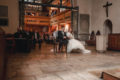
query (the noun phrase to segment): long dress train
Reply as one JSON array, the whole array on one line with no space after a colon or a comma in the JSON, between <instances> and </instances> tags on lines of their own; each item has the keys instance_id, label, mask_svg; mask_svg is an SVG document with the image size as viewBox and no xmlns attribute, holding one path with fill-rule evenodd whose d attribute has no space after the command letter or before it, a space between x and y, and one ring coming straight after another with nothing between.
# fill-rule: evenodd
<instances>
[{"instance_id":1,"label":"long dress train","mask_svg":"<svg viewBox=\"0 0 120 80\"><path fill-rule=\"evenodd\" d=\"M85 53L83 54L87 53L91 53L91 51L86 49L84 45L78 40L74 39L74 36L70 33L68 31L67 36L71 39L69 39L67 47L67 52L69 53L74 49L80 49L82 53Z\"/></svg>"}]
</instances>

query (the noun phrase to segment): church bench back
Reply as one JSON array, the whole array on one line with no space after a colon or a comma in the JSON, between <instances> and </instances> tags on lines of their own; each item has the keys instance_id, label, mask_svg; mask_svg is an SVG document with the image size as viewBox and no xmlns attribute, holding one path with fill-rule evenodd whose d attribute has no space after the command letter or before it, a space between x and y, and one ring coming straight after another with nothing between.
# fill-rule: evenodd
<instances>
[{"instance_id":1,"label":"church bench back","mask_svg":"<svg viewBox=\"0 0 120 80\"><path fill-rule=\"evenodd\" d=\"M107 73L103 72L101 78L104 80L120 80L120 78L118 78L114 76Z\"/></svg>"},{"instance_id":2,"label":"church bench back","mask_svg":"<svg viewBox=\"0 0 120 80\"><path fill-rule=\"evenodd\" d=\"M4 80L4 79L5 73L4 75L5 71L5 40L3 36L5 35L1 33L0 34L0 80Z\"/></svg>"}]
</instances>

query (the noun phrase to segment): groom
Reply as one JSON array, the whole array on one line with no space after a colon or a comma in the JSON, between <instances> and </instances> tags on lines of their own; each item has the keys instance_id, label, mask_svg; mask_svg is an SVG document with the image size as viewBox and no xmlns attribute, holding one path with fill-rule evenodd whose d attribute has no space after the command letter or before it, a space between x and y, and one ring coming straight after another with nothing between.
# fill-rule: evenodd
<instances>
[{"instance_id":1,"label":"groom","mask_svg":"<svg viewBox=\"0 0 120 80\"><path fill-rule=\"evenodd\" d=\"M59 43L59 52L61 49L63 44L64 34L63 30L61 29L59 29L57 35L58 33L57 40Z\"/></svg>"},{"instance_id":2,"label":"groom","mask_svg":"<svg viewBox=\"0 0 120 80\"><path fill-rule=\"evenodd\" d=\"M66 32L63 31L63 29L59 29L58 31L58 35L57 40L59 43L59 52L62 48L64 44L66 46L68 42L68 38L67 37Z\"/></svg>"}]
</instances>

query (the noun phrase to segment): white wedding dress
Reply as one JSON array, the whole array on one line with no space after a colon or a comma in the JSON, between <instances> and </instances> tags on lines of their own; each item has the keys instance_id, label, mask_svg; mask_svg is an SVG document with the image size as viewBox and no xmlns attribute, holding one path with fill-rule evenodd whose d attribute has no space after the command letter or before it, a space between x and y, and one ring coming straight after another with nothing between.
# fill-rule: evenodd
<instances>
[{"instance_id":1,"label":"white wedding dress","mask_svg":"<svg viewBox=\"0 0 120 80\"><path fill-rule=\"evenodd\" d=\"M67 53L69 53L74 49L80 49L83 54L91 53L91 51L86 49L85 48L83 44L78 40L75 39L73 35L69 32L66 33L67 37L69 37L70 38L68 42L67 49ZM54 38L55 38L59 35L57 35L57 31L53 33Z\"/></svg>"},{"instance_id":2,"label":"white wedding dress","mask_svg":"<svg viewBox=\"0 0 120 80\"><path fill-rule=\"evenodd\" d=\"M82 53L86 54L87 53L91 53L91 51L86 49L85 48L83 44L78 40L76 40L72 34L68 32L67 33L67 37L71 38L70 39L68 42L67 49L68 54L69 53L74 49L80 49Z\"/></svg>"}]
</instances>

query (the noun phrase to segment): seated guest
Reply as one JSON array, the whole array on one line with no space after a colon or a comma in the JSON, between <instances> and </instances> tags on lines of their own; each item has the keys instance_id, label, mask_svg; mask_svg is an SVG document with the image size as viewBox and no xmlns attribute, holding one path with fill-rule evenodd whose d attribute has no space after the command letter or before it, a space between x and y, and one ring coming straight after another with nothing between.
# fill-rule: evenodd
<instances>
[{"instance_id":1,"label":"seated guest","mask_svg":"<svg viewBox=\"0 0 120 80\"><path fill-rule=\"evenodd\" d=\"M46 31L43 36L44 37L44 41L47 43L49 43L49 35Z\"/></svg>"},{"instance_id":2,"label":"seated guest","mask_svg":"<svg viewBox=\"0 0 120 80\"><path fill-rule=\"evenodd\" d=\"M44 41L46 42L46 33L44 33L43 36Z\"/></svg>"},{"instance_id":3,"label":"seated guest","mask_svg":"<svg viewBox=\"0 0 120 80\"><path fill-rule=\"evenodd\" d=\"M50 33L49 38L50 43L53 43L53 35L51 34Z\"/></svg>"},{"instance_id":4,"label":"seated guest","mask_svg":"<svg viewBox=\"0 0 120 80\"><path fill-rule=\"evenodd\" d=\"M86 41L87 45L95 46L96 44L96 36L94 31L92 31L90 35L90 39Z\"/></svg>"},{"instance_id":5,"label":"seated guest","mask_svg":"<svg viewBox=\"0 0 120 80\"><path fill-rule=\"evenodd\" d=\"M95 40L96 38L95 37L95 33L96 32L92 31L90 36L90 40Z\"/></svg>"},{"instance_id":6,"label":"seated guest","mask_svg":"<svg viewBox=\"0 0 120 80\"><path fill-rule=\"evenodd\" d=\"M21 34L21 30L18 28L16 33L14 35L15 39L16 38L22 37L23 36L19 34Z\"/></svg>"},{"instance_id":7,"label":"seated guest","mask_svg":"<svg viewBox=\"0 0 120 80\"><path fill-rule=\"evenodd\" d=\"M96 35L101 35L100 31L98 30L96 33Z\"/></svg>"},{"instance_id":8,"label":"seated guest","mask_svg":"<svg viewBox=\"0 0 120 80\"><path fill-rule=\"evenodd\" d=\"M29 39L33 40L34 32L33 33L32 28L29 32Z\"/></svg>"},{"instance_id":9,"label":"seated guest","mask_svg":"<svg viewBox=\"0 0 120 80\"><path fill-rule=\"evenodd\" d=\"M50 43L50 37L48 33L47 32L46 37L47 43Z\"/></svg>"},{"instance_id":10,"label":"seated guest","mask_svg":"<svg viewBox=\"0 0 120 80\"><path fill-rule=\"evenodd\" d=\"M31 50L30 45L31 43L29 39L28 38L29 35L28 35L26 31L22 30L22 28L18 28L18 31L14 34L16 46L16 51L21 52L30 52L30 48Z\"/></svg>"},{"instance_id":11,"label":"seated guest","mask_svg":"<svg viewBox=\"0 0 120 80\"><path fill-rule=\"evenodd\" d=\"M14 37L17 38L27 38L27 34L20 26L20 29L19 27L17 31L14 35Z\"/></svg>"}]
</instances>

